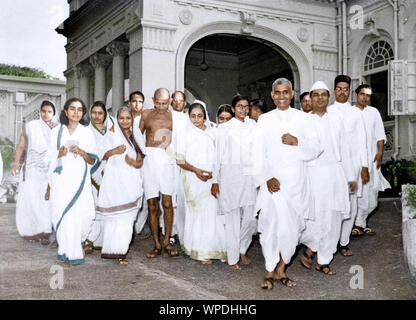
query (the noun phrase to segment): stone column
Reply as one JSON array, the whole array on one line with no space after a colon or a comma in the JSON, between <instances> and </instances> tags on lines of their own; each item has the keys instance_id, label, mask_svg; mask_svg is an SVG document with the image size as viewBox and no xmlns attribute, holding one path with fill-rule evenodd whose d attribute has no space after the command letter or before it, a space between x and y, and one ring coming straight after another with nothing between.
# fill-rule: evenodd
<instances>
[{"instance_id":1,"label":"stone column","mask_svg":"<svg viewBox=\"0 0 416 320\"><path fill-rule=\"evenodd\" d=\"M97 53L90 57L89 61L94 69L94 102L99 100L105 102L106 98L106 68L111 60L110 56L105 54Z\"/></svg>"},{"instance_id":2,"label":"stone column","mask_svg":"<svg viewBox=\"0 0 416 320\"><path fill-rule=\"evenodd\" d=\"M107 46L106 51L113 56L112 71L112 106L114 110L115 110L122 106L124 102L124 81L125 77L124 66L124 59L128 52L128 44L124 42L115 41Z\"/></svg>"},{"instance_id":3,"label":"stone column","mask_svg":"<svg viewBox=\"0 0 416 320\"><path fill-rule=\"evenodd\" d=\"M140 30L137 26L135 28L127 32L126 35L129 41L129 88L131 92L138 90L142 91L142 79L141 75L142 71L142 64L141 66L142 58L142 47L141 43Z\"/></svg>"},{"instance_id":4,"label":"stone column","mask_svg":"<svg viewBox=\"0 0 416 320\"><path fill-rule=\"evenodd\" d=\"M90 103L89 98L89 79L92 74L92 67L87 63L81 63L77 65L76 70L77 77L79 81L79 97L86 105L88 107Z\"/></svg>"}]
</instances>

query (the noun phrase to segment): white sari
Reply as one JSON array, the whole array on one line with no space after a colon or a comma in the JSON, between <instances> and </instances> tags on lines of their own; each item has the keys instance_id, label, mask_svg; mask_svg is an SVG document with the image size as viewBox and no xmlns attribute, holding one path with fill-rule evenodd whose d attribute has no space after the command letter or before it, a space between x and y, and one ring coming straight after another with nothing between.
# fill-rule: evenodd
<instances>
[{"instance_id":1,"label":"white sari","mask_svg":"<svg viewBox=\"0 0 416 320\"><path fill-rule=\"evenodd\" d=\"M49 207L44 198L47 187L47 176L49 161L47 154L51 135L51 127L56 126L56 122L49 126L41 119L31 121L26 124L23 134L25 135L26 145L26 158L20 173L19 184L19 189L16 206L16 222L17 230L24 240L35 240L49 237L52 232L52 225Z\"/></svg>"},{"instance_id":2,"label":"white sari","mask_svg":"<svg viewBox=\"0 0 416 320\"><path fill-rule=\"evenodd\" d=\"M194 259L203 261L211 259L217 259L226 260L224 216L217 213L218 202L211 194L212 179L205 182L201 181L194 173L186 170L182 170L181 177L186 202L185 209L185 222L182 248L185 253ZM178 160L184 160L188 163L200 169L213 172L215 160L215 128L208 127L203 131L196 127L191 123L187 128L187 134L183 136L183 141L178 145L177 152Z\"/></svg>"},{"instance_id":3,"label":"white sari","mask_svg":"<svg viewBox=\"0 0 416 320\"><path fill-rule=\"evenodd\" d=\"M142 202L143 188L141 169L134 168L128 164L125 159L126 155L135 160L136 160L136 151L131 141L125 137L119 125L116 120L115 125L115 132L110 132L106 144L106 149L109 150L121 145L126 145L126 151L122 154L113 155L108 159L100 189L96 210L104 223L102 252L101 258L114 258L125 259L132 238L134 222Z\"/></svg>"},{"instance_id":4,"label":"white sari","mask_svg":"<svg viewBox=\"0 0 416 320\"><path fill-rule=\"evenodd\" d=\"M50 197L52 214L52 220L56 234L56 238L59 245L58 250L58 259L71 264L80 264L84 262L84 252L82 246L90 230L95 214L95 208L92 192L90 171L94 172L99 160L96 155L96 146L93 134L88 128L80 124L78 124L74 132L70 134L66 125L60 125L53 129L51 134L50 155L51 162L49 172ZM71 145L77 145L96 160L93 166L89 165L80 155L76 155L68 151ZM60 146L66 146L68 150L67 155L57 159Z\"/></svg>"}]
</instances>

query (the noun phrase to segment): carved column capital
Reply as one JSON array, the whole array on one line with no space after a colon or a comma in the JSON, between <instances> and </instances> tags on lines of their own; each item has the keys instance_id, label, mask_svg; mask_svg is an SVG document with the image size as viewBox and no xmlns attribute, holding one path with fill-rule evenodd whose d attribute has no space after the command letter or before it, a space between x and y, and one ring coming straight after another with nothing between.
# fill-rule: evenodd
<instances>
[{"instance_id":1,"label":"carved column capital","mask_svg":"<svg viewBox=\"0 0 416 320\"><path fill-rule=\"evenodd\" d=\"M93 69L89 63L88 62L84 62L77 65L76 66L75 70L77 78L85 78L90 77L93 73Z\"/></svg>"},{"instance_id":2,"label":"carved column capital","mask_svg":"<svg viewBox=\"0 0 416 320\"><path fill-rule=\"evenodd\" d=\"M101 67L106 68L109 64L111 62L111 58L109 55L105 54L96 53L90 57L89 60L89 61L93 68L97 68Z\"/></svg>"},{"instance_id":3,"label":"carved column capital","mask_svg":"<svg viewBox=\"0 0 416 320\"><path fill-rule=\"evenodd\" d=\"M106 48L106 50L110 55L115 56L124 56L128 54L129 50L129 44L125 42L117 41L113 41L113 42L109 44Z\"/></svg>"}]
</instances>

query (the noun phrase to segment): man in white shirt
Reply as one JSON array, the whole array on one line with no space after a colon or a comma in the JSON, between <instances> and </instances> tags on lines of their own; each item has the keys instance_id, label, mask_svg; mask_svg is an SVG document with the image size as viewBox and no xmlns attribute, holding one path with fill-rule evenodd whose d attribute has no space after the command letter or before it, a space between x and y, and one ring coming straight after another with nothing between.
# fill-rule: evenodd
<instances>
[{"instance_id":1,"label":"man in white shirt","mask_svg":"<svg viewBox=\"0 0 416 320\"><path fill-rule=\"evenodd\" d=\"M355 91L357 99L357 103L355 107L362 113L367 137L367 156L369 167L370 178L368 183L363 186L362 197L358 199L358 211L353 232L360 234L375 235L375 231L367 226L367 219L369 214L377 207L378 201L378 191L384 191L384 179L380 170L386 137L383 122L379 111L375 108L367 105L371 98L372 91L370 86L366 84L361 84Z\"/></svg>"},{"instance_id":2,"label":"man in white shirt","mask_svg":"<svg viewBox=\"0 0 416 320\"><path fill-rule=\"evenodd\" d=\"M279 280L285 286L292 287L296 285L295 281L288 278L286 274L286 267L296 250L302 232L305 227L305 219L313 219L313 213L310 206L312 196L308 180L306 162L319 156L321 151L316 131L310 127L308 114L290 107L290 103L294 96L291 82L284 78L279 78L272 85L271 97L277 108L262 115L258 120L254 139L253 148L254 166L253 171L256 186L260 186L255 212L260 211L258 223L258 230L267 272L261 285L263 289L272 289L275 281Z\"/></svg>"},{"instance_id":3,"label":"man in white shirt","mask_svg":"<svg viewBox=\"0 0 416 320\"><path fill-rule=\"evenodd\" d=\"M340 239L340 253L344 256L350 256L354 253L348 246L350 241L350 237L358 210L358 198L362 198L362 186L368 182L369 178L366 135L363 119L359 110L351 105L348 100L350 95L351 78L346 75L338 75L334 81L334 92L335 102L327 108L328 112L338 114L342 121L343 127L346 133L349 155L351 160L352 169L354 173L354 184L350 192L350 218L343 220L342 225Z\"/></svg>"},{"instance_id":4,"label":"man in white shirt","mask_svg":"<svg viewBox=\"0 0 416 320\"><path fill-rule=\"evenodd\" d=\"M342 221L350 216L349 187L355 186L354 177L350 159L348 146L346 142L345 131L341 123L341 119L337 113L327 113L327 107L330 95L329 90L325 83L321 81L316 81L310 90L312 110L310 114L310 127L317 131L323 152L317 159L312 160L307 163L309 177L313 199L311 205L314 209L314 220L307 220L305 229L302 234L301 241L308 248L302 258L302 265L309 269L311 268L313 252L317 252L318 265L315 269L329 275L334 275L329 266L337 250L337 246L340 236Z\"/></svg>"}]
</instances>

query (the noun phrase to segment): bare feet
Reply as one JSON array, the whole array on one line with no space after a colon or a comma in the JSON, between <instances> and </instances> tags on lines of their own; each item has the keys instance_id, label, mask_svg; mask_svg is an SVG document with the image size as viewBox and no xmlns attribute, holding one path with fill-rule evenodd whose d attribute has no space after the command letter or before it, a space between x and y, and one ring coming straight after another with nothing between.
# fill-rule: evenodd
<instances>
[{"instance_id":1,"label":"bare feet","mask_svg":"<svg viewBox=\"0 0 416 320\"><path fill-rule=\"evenodd\" d=\"M251 260L249 259L247 255L243 254L241 254L240 257L241 258L241 262L245 265L247 265L251 264Z\"/></svg>"},{"instance_id":2,"label":"bare feet","mask_svg":"<svg viewBox=\"0 0 416 320\"><path fill-rule=\"evenodd\" d=\"M149 258L154 258L159 255L161 254L162 249L161 247L159 248L155 248L149 252L147 254L146 252L146 257Z\"/></svg>"},{"instance_id":3,"label":"bare feet","mask_svg":"<svg viewBox=\"0 0 416 320\"><path fill-rule=\"evenodd\" d=\"M170 243L166 245L165 244L164 248L166 252L170 257L174 257L179 256L179 252L172 247L174 246L170 244Z\"/></svg>"},{"instance_id":4,"label":"bare feet","mask_svg":"<svg viewBox=\"0 0 416 320\"><path fill-rule=\"evenodd\" d=\"M202 261L202 264L205 265L211 265L212 263L212 261L210 260L206 260Z\"/></svg>"},{"instance_id":5,"label":"bare feet","mask_svg":"<svg viewBox=\"0 0 416 320\"><path fill-rule=\"evenodd\" d=\"M228 267L230 268L228 269L233 270L240 270L241 269L239 264L235 264Z\"/></svg>"},{"instance_id":6,"label":"bare feet","mask_svg":"<svg viewBox=\"0 0 416 320\"><path fill-rule=\"evenodd\" d=\"M127 265L128 263L127 259L118 259L120 265Z\"/></svg>"}]
</instances>

